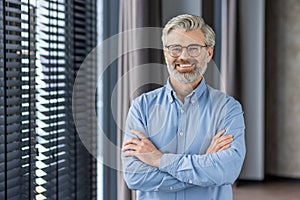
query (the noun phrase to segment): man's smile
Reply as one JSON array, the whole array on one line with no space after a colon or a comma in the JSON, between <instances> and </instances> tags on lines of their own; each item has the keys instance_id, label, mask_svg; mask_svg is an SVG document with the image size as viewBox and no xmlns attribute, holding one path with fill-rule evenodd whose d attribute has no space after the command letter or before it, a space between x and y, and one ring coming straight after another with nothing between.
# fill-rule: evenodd
<instances>
[{"instance_id":1,"label":"man's smile","mask_svg":"<svg viewBox=\"0 0 300 200\"><path fill-rule=\"evenodd\" d=\"M184 72L182 73L187 72L189 72L193 70L194 70L195 66L195 64L188 64L190 63L186 64L183 64L175 63L175 69L179 71L180 72Z\"/></svg>"}]
</instances>

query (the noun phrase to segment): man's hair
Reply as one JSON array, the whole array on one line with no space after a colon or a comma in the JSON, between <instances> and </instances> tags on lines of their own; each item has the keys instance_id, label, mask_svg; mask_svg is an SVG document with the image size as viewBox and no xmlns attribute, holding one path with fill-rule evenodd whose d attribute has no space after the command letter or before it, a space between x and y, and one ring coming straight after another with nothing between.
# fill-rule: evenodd
<instances>
[{"instance_id":1,"label":"man's hair","mask_svg":"<svg viewBox=\"0 0 300 200\"><path fill-rule=\"evenodd\" d=\"M182 30L186 32L194 30L200 30L203 32L205 40L205 45L213 47L215 44L215 33L211 27L205 23L204 19L198 16L191 15L187 14L182 14L184 15L179 15L175 17L168 21L168 22L165 26L162 33L162 41L164 46L165 44L165 40L166 36L170 33L171 30L178 29Z\"/></svg>"}]
</instances>

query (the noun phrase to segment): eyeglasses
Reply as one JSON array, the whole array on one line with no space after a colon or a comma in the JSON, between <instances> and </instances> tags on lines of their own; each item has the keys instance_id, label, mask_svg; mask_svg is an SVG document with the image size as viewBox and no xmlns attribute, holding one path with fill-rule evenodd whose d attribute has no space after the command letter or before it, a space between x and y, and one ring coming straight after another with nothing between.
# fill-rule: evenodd
<instances>
[{"instance_id":1,"label":"eyeglasses","mask_svg":"<svg viewBox=\"0 0 300 200\"><path fill-rule=\"evenodd\" d=\"M169 55L175 58L179 57L182 54L183 48L186 48L188 53L191 57L198 57L200 55L201 51L202 48L207 47L207 45L203 46L204 45L194 44L190 44L192 45L185 46L177 45L173 45L165 46L168 50Z\"/></svg>"}]
</instances>

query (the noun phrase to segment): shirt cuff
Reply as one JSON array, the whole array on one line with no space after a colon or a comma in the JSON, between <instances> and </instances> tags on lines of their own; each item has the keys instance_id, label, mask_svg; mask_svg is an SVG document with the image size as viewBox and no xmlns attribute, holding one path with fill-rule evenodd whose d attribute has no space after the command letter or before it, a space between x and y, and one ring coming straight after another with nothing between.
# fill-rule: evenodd
<instances>
[{"instance_id":1,"label":"shirt cuff","mask_svg":"<svg viewBox=\"0 0 300 200\"><path fill-rule=\"evenodd\" d=\"M171 172L176 171L176 166L177 168L179 160L181 156L182 155L172 154L163 154L162 159L161 157L160 163L159 170L164 172L173 173Z\"/></svg>"}]
</instances>

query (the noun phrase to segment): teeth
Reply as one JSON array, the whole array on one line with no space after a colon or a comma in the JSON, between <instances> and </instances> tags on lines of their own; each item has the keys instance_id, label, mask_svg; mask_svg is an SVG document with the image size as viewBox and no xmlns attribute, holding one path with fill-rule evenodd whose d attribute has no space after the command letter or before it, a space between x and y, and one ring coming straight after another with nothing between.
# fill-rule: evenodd
<instances>
[{"instance_id":1,"label":"teeth","mask_svg":"<svg viewBox=\"0 0 300 200\"><path fill-rule=\"evenodd\" d=\"M192 66L188 64L184 64L179 66L183 67L187 67Z\"/></svg>"},{"instance_id":2,"label":"teeth","mask_svg":"<svg viewBox=\"0 0 300 200\"><path fill-rule=\"evenodd\" d=\"M185 67L189 67L193 65L190 64L176 64L179 66L184 68Z\"/></svg>"}]
</instances>

